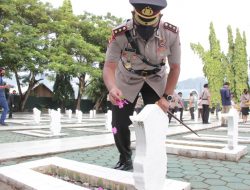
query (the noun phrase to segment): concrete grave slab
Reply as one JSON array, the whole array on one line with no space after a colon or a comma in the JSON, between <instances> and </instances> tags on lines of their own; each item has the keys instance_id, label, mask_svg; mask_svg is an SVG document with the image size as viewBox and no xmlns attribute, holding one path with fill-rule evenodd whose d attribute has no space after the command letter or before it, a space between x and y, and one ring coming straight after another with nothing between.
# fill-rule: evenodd
<instances>
[{"instance_id":1,"label":"concrete grave slab","mask_svg":"<svg viewBox=\"0 0 250 190\"><path fill-rule=\"evenodd\" d=\"M45 137L43 138L49 137L61 136L65 136L69 135L65 133L60 133L55 135L50 132L52 131L40 130L20 130L16 131L12 131L15 133L23 134L32 136L41 137Z\"/></svg>"},{"instance_id":2,"label":"concrete grave slab","mask_svg":"<svg viewBox=\"0 0 250 190\"><path fill-rule=\"evenodd\" d=\"M182 137L185 139L197 140L201 140L205 141L203 140L214 141L222 141L220 142L228 141L228 137L227 136L219 135L213 135L203 134L199 134L200 137L195 136L197 135L189 134L191 135L186 135ZM243 144L246 143L250 143L250 137L240 137L239 135L238 140L238 142Z\"/></svg>"},{"instance_id":3,"label":"concrete grave slab","mask_svg":"<svg viewBox=\"0 0 250 190\"><path fill-rule=\"evenodd\" d=\"M227 144L213 143L211 143L196 141L172 140L168 140L166 141L167 153L172 154L189 157L203 159L212 159L219 160L238 161L245 155L248 153L247 148L247 146L243 146L239 145L234 149L230 150L227 146Z\"/></svg>"},{"instance_id":4,"label":"concrete grave slab","mask_svg":"<svg viewBox=\"0 0 250 190\"><path fill-rule=\"evenodd\" d=\"M67 176L68 180L87 181L92 185L99 186L105 188L110 188L113 190L123 189L124 190L136 190L134 184L133 173L124 171L116 170L99 166L88 164L56 157L52 157L44 159L20 164L11 166L8 166L0 168L0 182L6 186L11 187L28 190L32 189L33 190L53 190L57 189L64 190L85 190L89 188L85 187L82 187L62 180L45 174L47 173L55 173L60 176ZM169 179L167 179L163 190L190 190L190 184L185 182L178 181Z\"/></svg>"}]
</instances>

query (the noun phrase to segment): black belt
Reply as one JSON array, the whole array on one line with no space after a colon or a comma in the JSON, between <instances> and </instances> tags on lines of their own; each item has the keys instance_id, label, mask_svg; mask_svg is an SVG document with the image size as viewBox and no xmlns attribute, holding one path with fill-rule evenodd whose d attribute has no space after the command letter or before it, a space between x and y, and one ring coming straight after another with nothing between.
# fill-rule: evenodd
<instances>
[{"instance_id":1,"label":"black belt","mask_svg":"<svg viewBox=\"0 0 250 190\"><path fill-rule=\"evenodd\" d=\"M150 70L138 70L128 69L129 72L130 70L130 72L138 75L141 76L145 77L150 75L158 73L161 69L157 68L156 69Z\"/></svg>"}]
</instances>

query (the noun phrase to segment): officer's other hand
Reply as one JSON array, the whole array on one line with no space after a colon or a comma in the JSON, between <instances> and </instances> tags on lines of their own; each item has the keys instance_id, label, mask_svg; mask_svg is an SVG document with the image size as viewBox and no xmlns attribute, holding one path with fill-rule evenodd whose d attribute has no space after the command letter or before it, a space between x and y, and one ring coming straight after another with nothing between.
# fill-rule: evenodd
<instances>
[{"instance_id":1,"label":"officer's other hand","mask_svg":"<svg viewBox=\"0 0 250 190\"><path fill-rule=\"evenodd\" d=\"M117 105L117 101L120 101L122 96L122 93L118 88L114 87L109 91L109 98L111 102L113 105Z\"/></svg>"},{"instance_id":2,"label":"officer's other hand","mask_svg":"<svg viewBox=\"0 0 250 190\"><path fill-rule=\"evenodd\" d=\"M169 108L170 103L163 97L162 97L155 103L165 112L166 112L170 109Z\"/></svg>"}]
</instances>

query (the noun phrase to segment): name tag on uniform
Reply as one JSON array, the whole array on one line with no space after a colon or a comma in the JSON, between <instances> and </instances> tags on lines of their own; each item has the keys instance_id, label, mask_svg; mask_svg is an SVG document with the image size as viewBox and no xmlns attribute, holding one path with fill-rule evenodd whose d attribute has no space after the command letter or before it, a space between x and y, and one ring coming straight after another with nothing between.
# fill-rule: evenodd
<instances>
[{"instance_id":1,"label":"name tag on uniform","mask_svg":"<svg viewBox=\"0 0 250 190\"><path fill-rule=\"evenodd\" d=\"M136 50L132 48L125 48L125 51L132 52L136 52Z\"/></svg>"}]
</instances>

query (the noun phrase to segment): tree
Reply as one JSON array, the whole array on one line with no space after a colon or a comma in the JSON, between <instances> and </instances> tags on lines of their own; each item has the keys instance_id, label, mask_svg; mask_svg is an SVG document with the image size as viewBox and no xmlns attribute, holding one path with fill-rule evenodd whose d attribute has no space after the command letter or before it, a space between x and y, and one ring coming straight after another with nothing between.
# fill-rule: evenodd
<instances>
[{"instance_id":1,"label":"tree","mask_svg":"<svg viewBox=\"0 0 250 190\"><path fill-rule=\"evenodd\" d=\"M213 23L210 23L210 30L209 39L210 49L206 51L204 49L200 44L191 44L191 47L193 51L199 55L202 60L204 65L203 68L204 75L205 75L208 81L211 95L211 102L214 107L216 104L221 102L220 99L220 94L219 90L221 87L223 83L224 78L223 65L223 53L221 52L220 43L216 36L216 34L214 28Z\"/></svg>"},{"instance_id":2,"label":"tree","mask_svg":"<svg viewBox=\"0 0 250 190\"><path fill-rule=\"evenodd\" d=\"M36 78L39 73L43 73L45 66L48 62L44 49L46 46L45 34L43 28L50 20L48 16L48 7L39 2L35 0L11 0L7 3L2 3L0 9L3 16L0 22L1 26L0 41L0 52L1 56L0 65L7 67L10 71L14 73L17 83L19 93L21 97L20 107L22 111L23 110L27 99L32 89L37 83L37 82L42 79ZM20 86L25 83L28 85L28 90L23 94Z\"/></svg>"},{"instance_id":3,"label":"tree","mask_svg":"<svg viewBox=\"0 0 250 190\"><path fill-rule=\"evenodd\" d=\"M204 65L203 68L204 75L207 77L210 89L212 96L212 104L220 103L221 98L219 92L219 90L225 81L229 82L232 91L235 96L237 101L239 101L240 96L244 88L248 88L247 62L246 39L244 32L242 37L238 29L236 29L236 36L235 41L233 36L231 26L227 26L228 38L228 51L226 55L221 51L219 41L216 37L213 25L211 22L210 27L210 32L209 36L210 48L207 52L199 43L195 44L191 43L191 47L193 51L199 55Z\"/></svg>"}]
</instances>

